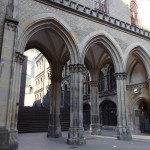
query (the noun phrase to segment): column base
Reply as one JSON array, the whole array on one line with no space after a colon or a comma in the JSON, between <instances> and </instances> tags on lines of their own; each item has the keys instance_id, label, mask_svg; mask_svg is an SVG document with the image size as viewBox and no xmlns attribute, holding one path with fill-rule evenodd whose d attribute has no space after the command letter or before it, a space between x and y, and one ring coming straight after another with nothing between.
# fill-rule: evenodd
<instances>
[{"instance_id":1,"label":"column base","mask_svg":"<svg viewBox=\"0 0 150 150\"><path fill-rule=\"evenodd\" d=\"M14 141L15 142L12 141L10 142L9 138L10 140L10 135L11 135L9 131L7 130L0 130L0 150L17 150L18 148L18 142Z\"/></svg>"},{"instance_id":2,"label":"column base","mask_svg":"<svg viewBox=\"0 0 150 150\"><path fill-rule=\"evenodd\" d=\"M84 137L84 129L82 128L70 128L68 134L67 144L72 145L85 145L86 143L86 141Z\"/></svg>"},{"instance_id":3,"label":"column base","mask_svg":"<svg viewBox=\"0 0 150 150\"><path fill-rule=\"evenodd\" d=\"M101 135L102 133L101 129L100 124L91 124L90 127L90 131L89 131L91 135Z\"/></svg>"},{"instance_id":4,"label":"column base","mask_svg":"<svg viewBox=\"0 0 150 150\"><path fill-rule=\"evenodd\" d=\"M61 126L57 127L53 125L49 125L48 128L48 130L47 137L51 137L58 138L62 136L61 130Z\"/></svg>"},{"instance_id":5,"label":"column base","mask_svg":"<svg viewBox=\"0 0 150 150\"><path fill-rule=\"evenodd\" d=\"M129 128L127 127L117 127L117 139L120 140L131 141L132 139L131 133Z\"/></svg>"}]
</instances>

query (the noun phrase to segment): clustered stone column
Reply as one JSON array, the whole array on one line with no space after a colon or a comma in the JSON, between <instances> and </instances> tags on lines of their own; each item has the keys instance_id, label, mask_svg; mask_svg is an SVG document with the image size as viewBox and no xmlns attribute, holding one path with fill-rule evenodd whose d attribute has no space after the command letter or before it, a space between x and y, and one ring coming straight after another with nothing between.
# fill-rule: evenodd
<instances>
[{"instance_id":1,"label":"clustered stone column","mask_svg":"<svg viewBox=\"0 0 150 150\"><path fill-rule=\"evenodd\" d=\"M17 149L18 145L18 141L17 137L18 133L17 129L18 107L19 102L20 86L21 78L22 66L24 59L24 55L19 52L16 52L16 42L18 30L17 26L18 24L17 20L6 18L4 29L3 40L1 57L0 72L1 70L0 76L1 80L0 91L1 102L0 100L1 105L0 112L1 116L0 123L0 149L9 149L13 150Z\"/></svg>"},{"instance_id":2,"label":"clustered stone column","mask_svg":"<svg viewBox=\"0 0 150 150\"><path fill-rule=\"evenodd\" d=\"M57 70L57 65L55 69L52 69L51 82L52 85L51 90L50 108L50 114L49 121L48 132L47 136L49 137L53 137L57 138L61 136L62 135L61 131L60 118L60 110L61 94L61 89L62 73L61 75L62 71L61 69Z\"/></svg>"},{"instance_id":3,"label":"clustered stone column","mask_svg":"<svg viewBox=\"0 0 150 150\"><path fill-rule=\"evenodd\" d=\"M90 81L90 94L91 110L91 118L90 133L92 135L100 135L101 133L100 123L99 112L99 107L98 103L99 97L98 86L99 84L98 83L100 82L96 81Z\"/></svg>"},{"instance_id":4,"label":"clustered stone column","mask_svg":"<svg viewBox=\"0 0 150 150\"><path fill-rule=\"evenodd\" d=\"M124 73L116 73L115 75L117 83L117 98L118 102L117 109L117 115L118 115L117 117L118 121L117 134L117 138L120 140L132 140L132 138L129 126L128 119L128 106L127 102L126 87L126 80L127 74L123 72Z\"/></svg>"},{"instance_id":5,"label":"clustered stone column","mask_svg":"<svg viewBox=\"0 0 150 150\"><path fill-rule=\"evenodd\" d=\"M68 134L68 138L67 143L71 145L82 145L86 143L84 136L83 119L83 78L84 66L81 64L79 64L69 65L71 77L71 85L70 89L71 93L70 102L70 126Z\"/></svg>"},{"instance_id":6,"label":"clustered stone column","mask_svg":"<svg viewBox=\"0 0 150 150\"><path fill-rule=\"evenodd\" d=\"M17 149L18 145L18 133L17 128L18 116L19 100L20 90L17 89L20 89L21 80L22 68L23 63L25 56L19 52L15 52L15 61L13 66L14 70L13 71L12 81L10 85L10 91L11 89L10 93L9 102L8 108L9 112L7 119L7 122L9 122L8 127L8 129L10 124L10 135L9 140L11 149Z\"/></svg>"}]
</instances>

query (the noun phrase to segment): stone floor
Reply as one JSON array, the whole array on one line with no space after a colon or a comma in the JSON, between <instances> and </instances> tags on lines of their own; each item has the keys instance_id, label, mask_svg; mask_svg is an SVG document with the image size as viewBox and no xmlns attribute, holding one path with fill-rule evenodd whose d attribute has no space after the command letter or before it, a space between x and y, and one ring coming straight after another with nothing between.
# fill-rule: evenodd
<instances>
[{"instance_id":1,"label":"stone floor","mask_svg":"<svg viewBox=\"0 0 150 150\"><path fill-rule=\"evenodd\" d=\"M131 141L121 141L116 139L116 133L113 131L108 131L104 130L102 135L100 136L90 136L87 131L86 133L85 131L86 143L87 141L86 145L82 146L74 146L68 145L66 144L67 136L67 132L63 132L63 136L62 137L57 139L53 138L48 138L46 137L46 133L33 133L19 134L19 149L17 150L69 150L73 149L80 150L150 150L150 133L149 135L147 134L133 135L133 140Z\"/></svg>"}]
</instances>

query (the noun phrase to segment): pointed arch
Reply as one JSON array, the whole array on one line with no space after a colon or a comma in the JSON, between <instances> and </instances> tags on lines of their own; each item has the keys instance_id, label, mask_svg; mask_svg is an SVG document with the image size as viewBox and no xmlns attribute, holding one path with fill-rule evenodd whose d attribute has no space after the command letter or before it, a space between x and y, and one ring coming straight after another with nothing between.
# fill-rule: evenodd
<instances>
[{"instance_id":1,"label":"pointed arch","mask_svg":"<svg viewBox=\"0 0 150 150\"><path fill-rule=\"evenodd\" d=\"M53 14L49 13L45 13L37 15L36 15L30 18L26 21L21 24L20 24L19 28L18 41L17 39L18 44L17 51L21 52L22 53L24 52L25 48L26 45L31 36L38 32L39 31L43 29L47 29L51 28L57 32L64 41L66 44L70 54L70 59L71 63L75 64L78 63L78 47L76 43L77 42L77 37L76 35L72 35L72 33L74 34L76 33L73 33L71 28L65 21L61 19L57 16ZM74 38L75 36L76 38Z\"/></svg>"},{"instance_id":2,"label":"pointed arch","mask_svg":"<svg viewBox=\"0 0 150 150\"><path fill-rule=\"evenodd\" d=\"M147 74L148 78L150 78L150 68L149 70L150 62L150 56L148 50L142 46L142 45L138 43L135 43L131 45L126 49L125 58L126 70L127 72L127 63L129 59L132 54L136 55L142 62L144 64Z\"/></svg>"},{"instance_id":3,"label":"pointed arch","mask_svg":"<svg viewBox=\"0 0 150 150\"><path fill-rule=\"evenodd\" d=\"M121 55L122 57L122 51L120 47L116 41L115 41L113 37L106 32L104 31L96 31L91 33L87 36L85 38L80 45L79 49L82 49L81 57L80 58L80 62L83 63L84 63L84 61L86 54L88 51L90 47L91 46L96 43L100 43L104 46L111 57L113 61L115 67L115 71L118 72L124 72L124 68L123 61Z\"/></svg>"}]
</instances>

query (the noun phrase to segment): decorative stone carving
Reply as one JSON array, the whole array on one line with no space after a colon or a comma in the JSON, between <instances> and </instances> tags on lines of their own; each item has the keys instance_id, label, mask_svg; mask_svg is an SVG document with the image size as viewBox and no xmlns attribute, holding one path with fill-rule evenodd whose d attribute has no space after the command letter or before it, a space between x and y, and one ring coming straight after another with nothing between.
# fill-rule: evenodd
<instances>
[{"instance_id":1,"label":"decorative stone carving","mask_svg":"<svg viewBox=\"0 0 150 150\"><path fill-rule=\"evenodd\" d=\"M94 87L98 87L99 83L98 81L90 81L90 86Z\"/></svg>"},{"instance_id":2,"label":"decorative stone carving","mask_svg":"<svg viewBox=\"0 0 150 150\"><path fill-rule=\"evenodd\" d=\"M110 96L118 94L117 93L117 91L116 90L112 90L110 91L102 91L99 93L99 97Z\"/></svg>"},{"instance_id":3,"label":"decorative stone carving","mask_svg":"<svg viewBox=\"0 0 150 150\"><path fill-rule=\"evenodd\" d=\"M127 90L131 91L137 88L143 89L141 88L147 88L149 83L150 83L150 81L148 82L146 82L135 84L125 86L127 87Z\"/></svg>"},{"instance_id":4,"label":"decorative stone carving","mask_svg":"<svg viewBox=\"0 0 150 150\"><path fill-rule=\"evenodd\" d=\"M7 29L11 31L16 31L16 29L17 25L15 23L11 22L6 22L7 26Z\"/></svg>"},{"instance_id":5,"label":"decorative stone carving","mask_svg":"<svg viewBox=\"0 0 150 150\"><path fill-rule=\"evenodd\" d=\"M127 77L127 73L123 72L119 73L115 73L114 76L116 79L117 80L125 80Z\"/></svg>"},{"instance_id":6,"label":"decorative stone carving","mask_svg":"<svg viewBox=\"0 0 150 150\"><path fill-rule=\"evenodd\" d=\"M79 72L84 73L86 70L83 64L75 64L73 65L69 65L70 74L71 73L76 73L74 72L78 73Z\"/></svg>"},{"instance_id":7,"label":"decorative stone carving","mask_svg":"<svg viewBox=\"0 0 150 150\"><path fill-rule=\"evenodd\" d=\"M25 57L24 55L19 52L16 52L15 55L15 62L19 63L20 65L24 65L23 64Z\"/></svg>"},{"instance_id":8,"label":"decorative stone carving","mask_svg":"<svg viewBox=\"0 0 150 150\"><path fill-rule=\"evenodd\" d=\"M149 85L150 87L150 79L148 79L147 82Z\"/></svg>"}]
</instances>

